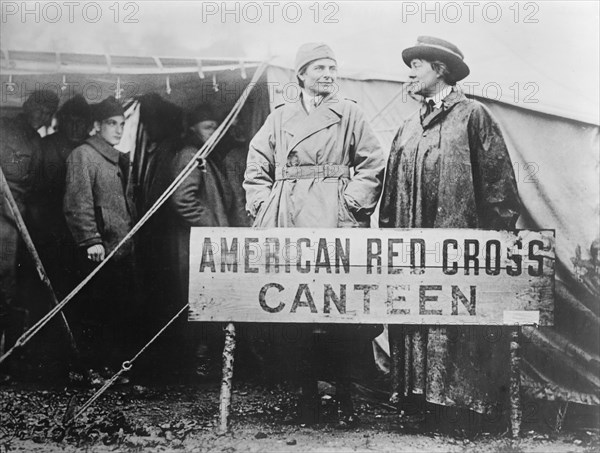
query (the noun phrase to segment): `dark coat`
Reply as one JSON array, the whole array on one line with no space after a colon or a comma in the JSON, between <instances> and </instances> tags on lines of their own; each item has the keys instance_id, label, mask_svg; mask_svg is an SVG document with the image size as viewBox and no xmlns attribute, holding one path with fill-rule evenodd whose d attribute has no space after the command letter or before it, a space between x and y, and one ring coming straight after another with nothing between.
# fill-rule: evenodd
<instances>
[{"instance_id":1,"label":"dark coat","mask_svg":"<svg viewBox=\"0 0 600 453\"><path fill-rule=\"evenodd\" d=\"M273 111L250 143L244 187L246 191L247 209L256 219L254 225L260 227L348 227L369 226L369 218L375 208L381 192L385 162L381 146L364 115L353 101L330 96L308 114L300 101L283 105ZM281 176L283 169L291 171L290 176ZM302 178L294 178L293 174L301 174Z\"/></svg>"},{"instance_id":2,"label":"dark coat","mask_svg":"<svg viewBox=\"0 0 600 453\"><path fill-rule=\"evenodd\" d=\"M30 192L33 177L34 159L39 153L41 139L38 133L28 123L25 115L21 114L15 118L0 118L0 165L8 183L9 187L22 215L26 218L26 202ZM8 204L5 200L4 196L0 195L0 242L1 246L0 261L0 331L3 327L6 306L13 304L16 296L16 281L19 235L13 215Z\"/></svg>"},{"instance_id":3,"label":"dark coat","mask_svg":"<svg viewBox=\"0 0 600 453\"><path fill-rule=\"evenodd\" d=\"M68 232L62 208L66 181L66 160L69 155L80 143L71 142L64 134L58 132L42 138L40 155L35 160L36 167L34 170L35 176L28 205L28 228L36 245L56 244L66 239Z\"/></svg>"},{"instance_id":4,"label":"dark coat","mask_svg":"<svg viewBox=\"0 0 600 453\"><path fill-rule=\"evenodd\" d=\"M441 109L436 109L425 118L421 118L421 112L415 112L400 129L393 143L389 158L380 212L380 226L390 228L466 228L513 229L519 213L520 205L513 168L499 127L487 109L476 101L467 99L462 93L453 92L445 98ZM423 329L410 327L407 342L399 338L396 330L390 326L390 341L405 344L407 361L406 388L398 391L424 394L427 400L436 404L465 407L481 413L493 413L507 403L508 338L499 329L473 326L454 326Z\"/></svg>"},{"instance_id":5,"label":"dark coat","mask_svg":"<svg viewBox=\"0 0 600 453\"><path fill-rule=\"evenodd\" d=\"M208 158L202 168L195 168L172 195L169 201L172 216L175 241L171 261L179 279L179 294L177 298L180 303L187 303L188 295L189 269L189 250L190 228L194 226L211 227L229 227L228 214L234 207L235 200L222 174L214 163ZM175 156L172 163L172 175L173 179L182 171L203 144L195 136L190 135L185 140L185 145Z\"/></svg>"},{"instance_id":6,"label":"dark coat","mask_svg":"<svg viewBox=\"0 0 600 453\"><path fill-rule=\"evenodd\" d=\"M177 247L177 229L174 223L173 214L167 201L150 217L137 234L136 249L139 267L142 276L148 332L153 335L172 315L172 305L168 302L172 301L174 292L179 292L178 285L178 266L174 265L173 257L178 255L174 251ZM175 176L172 171L173 159L182 146L180 137L174 136L159 143L154 149L147 151L147 155L145 169L141 183L141 195L138 200L141 207L141 214L145 214L155 203L170 185Z\"/></svg>"},{"instance_id":7,"label":"dark coat","mask_svg":"<svg viewBox=\"0 0 600 453\"><path fill-rule=\"evenodd\" d=\"M21 114L14 118L0 118L0 165L4 173L13 196L21 208L31 188L32 181L34 177L35 159L40 155L41 138L37 131L30 126L25 115Z\"/></svg>"},{"instance_id":8,"label":"dark coat","mask_svg":"<svg viewBox=\"0 0 600 453\"><path fill-rule=\"evenodd\" d=\"M380 209L380 227L415 228L468 228L513 229L517 219L520 207L514 172L500 128L487 109L479 102L467 99L462 93L453 92L444 99L444 109L436 109L422 121L419 112L415 112L400 129L393 142L388 162L386 179Z\"/></svg>"},{"instance_id":9,"label":"dark coat","mask_svg":"<svg viewBox=\"0 0 600 453\"><path fill-rule=\"evenodd\" d=\"M252 221L245 208L246 204L246 195L243 186L248 151L248 147L247 143L241 142L225 135L217 145L215 150L210 154L209 159L215 163L225 178L225 184L228 184L234 198L233 208L228 213L229 226L234 227L251 227Z\"/></svg>"},{"instance_id":10,"label":"dark coat","mask_svg":"<svg viewBox=\"0 0 600 453\"><path fill-rule=\"evenodd\" d=\"M172 171L172 163L175 156L182 146L182 141L180 137L174 136L161 141L154 149L147 151L147 161L142 183L142 213L147 212L168 187L174 178Z\"/></svg>"},{"instance_id":11,"label":"dark coat","mask_svg":"<svg viewBox=\"0 0 600 453\"><path fill-rule=\"evenodd\" d=\"M87 247L97 244L103 244L108 255L134 226L135 212L131 188L128 184L129 168L129 159L101 138L93 135L82 145L73 150L67 159L67 173L65 195L63 208L67 223L77 245L81 247ZM134 244L130 241L117 252L115 260L130 255Z\"/></svg>"}]
</instances>

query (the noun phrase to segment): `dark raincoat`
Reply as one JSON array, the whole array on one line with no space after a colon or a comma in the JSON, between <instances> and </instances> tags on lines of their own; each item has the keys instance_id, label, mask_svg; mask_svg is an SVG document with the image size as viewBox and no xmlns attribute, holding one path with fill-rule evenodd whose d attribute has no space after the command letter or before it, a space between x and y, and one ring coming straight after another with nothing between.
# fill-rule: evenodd
<instances>
[{"instance_id":1,"label":"dark raincoat","mask_svg":"<svg viewBox=\"0 0 600 453\"><path fill-rule=\"evenodd\" d=\"M444 99L442 108L435 109L424 119L421 112L415 112L400 129L392 145L380 211L380 226L390 228L462 228L513 229L519 213L520 203L513 169L500 128L485 107L477 101L467 99L461 92L453 91ZM465 407L481 413L490 413L507 402L508 339L506 330L496 328L458 326L450 328L430 328L408 335L406 341L407 362L406 393L424 393L428 401L443 405Z\"/></svg>"}]
</instances>

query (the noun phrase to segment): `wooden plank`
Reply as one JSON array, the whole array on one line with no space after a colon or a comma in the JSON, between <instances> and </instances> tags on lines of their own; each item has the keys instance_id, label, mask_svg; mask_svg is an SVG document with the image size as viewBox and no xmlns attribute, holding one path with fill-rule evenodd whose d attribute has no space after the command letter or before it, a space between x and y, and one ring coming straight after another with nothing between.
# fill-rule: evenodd
<instances>
[{"instance_id":1,"label":"wooden plank","mask_svg":"<svg viewBox=\"0 0 600 453\"><path fill-rule=\"evenodd\" d=\"M190 243L190 321L197 321L426 324L457 324L552 325L554 288L554 232L521 230L517 232L470 230L288 229L227 229L193 228Z\"/></svg>"}]
</instances>

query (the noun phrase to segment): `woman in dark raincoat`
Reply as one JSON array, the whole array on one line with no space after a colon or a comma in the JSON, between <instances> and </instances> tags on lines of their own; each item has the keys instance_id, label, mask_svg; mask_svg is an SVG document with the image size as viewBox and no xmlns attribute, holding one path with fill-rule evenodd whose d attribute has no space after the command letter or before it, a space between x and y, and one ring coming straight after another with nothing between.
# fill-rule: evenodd
<instances>
[{"instance_id":1,"label":"woman in dark raincoat","mask_svg":"<svg viewBox=\"0 0 600 453\"><path fill-rule=\"evenodd\" d=\"M500 128L488 110L481 103L466 98L455 84L470 73L459 49L451 43L433 37L419 37L417 45L403 51L403 60L411 69L409 90L426 98L423 107L408 118L395 137L390 154L380 212L380 226L386 228L456 228L513 229L519 214L520 204L513 168ZM427 401L442 405L468 408L481 414L497 414L507 400L507 339L498 329L459 327L431 328L409 333L406 338L406 359L409 363L405 389L395 388L396 392L424 394ZM400 341L392 327L390 334L390 342Z\"/></svg>"}]
</instances>

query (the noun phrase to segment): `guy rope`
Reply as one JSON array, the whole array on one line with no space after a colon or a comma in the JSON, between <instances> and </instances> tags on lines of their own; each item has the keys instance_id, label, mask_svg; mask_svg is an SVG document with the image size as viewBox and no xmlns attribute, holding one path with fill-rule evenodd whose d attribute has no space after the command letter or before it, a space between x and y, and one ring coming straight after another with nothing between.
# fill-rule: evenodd
<instances>
[{"instance_id":1,"label":"guy rope","mask_svg":"<svg viewBox=\"0 0 600 453\"><path fill-rule=\"evenodd\" d=\"M17 349L27 344L53 317L57 315L104 266L117 252L145 223L165 202L198 165L203 163L204 159L213 151L216 145L227 131L240 112L248 97L267 67L267 62L263 62L255 72L252 79L240 96L231 110L215 132L197 152L191 160L154 204L132 229L119 243L113 251L83 280L59 303L23 334L7 352L0 357L0 365Z\"/></svg>"}]
</instances>

